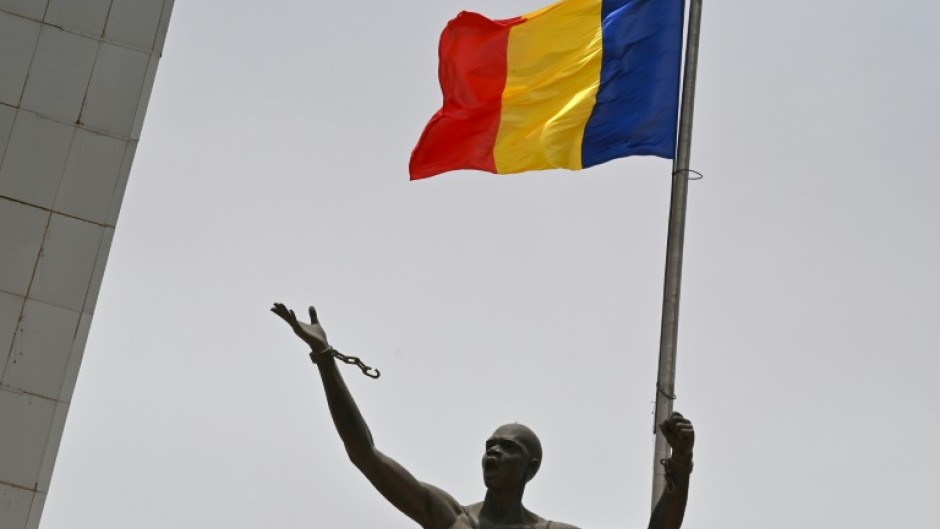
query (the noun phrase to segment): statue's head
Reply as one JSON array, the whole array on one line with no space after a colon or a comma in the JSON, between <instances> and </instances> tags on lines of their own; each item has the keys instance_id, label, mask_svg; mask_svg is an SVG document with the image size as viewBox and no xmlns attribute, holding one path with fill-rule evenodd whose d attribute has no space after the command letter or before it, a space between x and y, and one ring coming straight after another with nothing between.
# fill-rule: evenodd
<instances>
[{"instance_id":1,"label":"statue's head","mask_svg":"<svg viewBox=\"0 0 940 529\"><path fill-rule=\"evenodd\" d=\"M499 489L523 485L535 476L540 466L542 455L541 443L533 431L524 425L515 423L500 426L486 442L486 450L482 459L484 481L488 489Z\"/></svg>"}]
</instances>

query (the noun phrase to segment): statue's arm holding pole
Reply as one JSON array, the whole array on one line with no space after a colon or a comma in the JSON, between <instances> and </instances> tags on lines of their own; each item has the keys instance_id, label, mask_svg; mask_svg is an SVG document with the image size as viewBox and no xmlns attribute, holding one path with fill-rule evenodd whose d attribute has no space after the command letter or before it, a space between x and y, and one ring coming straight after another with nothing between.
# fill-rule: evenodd
<instances>
[{"instance_id":1,"label":"statue's arm holding pole","mask_svg":"<svg viewBox=\"0 0 940 529\"><path fill-rule=\"evenodd\" d=\"M441 529L449 527L457 517L460 506L448 493L419 481L399 464L381 452L375 447L371 433L344 381L334 358L329 353L332 349L319 322L314 307L309 308L311 324L298 321L294 312L277 302L271 310L289 324L296 335L311 347L311 358L318 367L332 419L351 461L384 497L398 509L426 529Z\"/></svg>"},{"instance_id":2,"label":"statue's arm holding pole","mask_svg":"<svg viewBox=\"0 0 940 529\"><path fill-rule=\"evenodd\" d=\"M690 421L678 413L674 413L659 426L672 449L671 457L665 461L667 481L667 486L652 512L649 529L680 529L683 520L688 498L690 476L692 469L692 450L694 443L694 430Z\"/></svg>"}]
</instances>

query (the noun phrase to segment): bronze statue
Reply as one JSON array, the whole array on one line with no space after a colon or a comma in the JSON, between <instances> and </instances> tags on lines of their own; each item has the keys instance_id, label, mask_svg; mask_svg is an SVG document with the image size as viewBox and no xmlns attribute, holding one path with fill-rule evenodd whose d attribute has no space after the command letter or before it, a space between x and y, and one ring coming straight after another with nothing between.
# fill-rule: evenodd
<instances>
[{"instance_id":1,"label":"bronze statue","mask_svg":"<svg viewBox=\"0 0 940 529\"><path fill-rule=\"evenodd\" d=\"M510 424L499 427L486 442L482 462L484 483L487 489L483 502L463 507L447 492L419 481L397 463L376 448L369 430L338 369L325 333L319 322L314 307L309 308L311 324L303 323L284 304L276 303L271 310L289 324L296 335L311 347L310 357L318 367L333 421L352 462L387 500L425 529L576 529L573 525L549 521L524 508L522 498L526 484L538 472L542 452L539 438L528 428L519 424ZM680 414L675 413L660 426L673 450L671 458L663 462L667 469L668 486L652 512L649 529L677 529L681 526L687 501L694 435L692 424Z\"/></svg>"}]
</instances>

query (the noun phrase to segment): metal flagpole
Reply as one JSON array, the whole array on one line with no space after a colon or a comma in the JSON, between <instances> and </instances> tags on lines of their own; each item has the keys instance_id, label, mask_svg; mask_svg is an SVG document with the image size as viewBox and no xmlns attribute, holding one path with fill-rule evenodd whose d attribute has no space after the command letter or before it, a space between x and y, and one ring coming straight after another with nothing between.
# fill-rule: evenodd
<instances>
[{"instance_id":1,"label":"metal flagpole","mask_svg":"<svg viewBox=\"0 0 940 529\"><path fill-rule=\"evenodd\" d=\"M702 4L702 0L690 0L689 15L677 149L673 167L671 199L666 259L659 363L656 392L656 404L654 420L655 444L652 501L654 508L665 487L665 470L659 462L670 456L670 449L664 437L658 428L658 424L670 416L673 410L676 351L686 209L688 189L690 152Z\"/></svg>"}]
</instances>

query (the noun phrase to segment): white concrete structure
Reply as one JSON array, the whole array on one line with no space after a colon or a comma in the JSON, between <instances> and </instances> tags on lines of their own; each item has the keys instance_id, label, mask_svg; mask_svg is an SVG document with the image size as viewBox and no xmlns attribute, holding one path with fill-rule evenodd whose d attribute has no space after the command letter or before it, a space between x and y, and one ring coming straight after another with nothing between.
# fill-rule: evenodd
<instances>
[{"instance_id":1,"label":"white concrete structure","mask_svg":"<svg viewBox=\"0 0 940 529\"><path fill-rule=\"evenodd\" d=\"M148 103L174 0L0 0L0 529L36 528L39 522L91 322L117 218Z\"/></svg>"}]
</instances>

